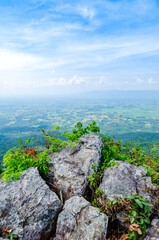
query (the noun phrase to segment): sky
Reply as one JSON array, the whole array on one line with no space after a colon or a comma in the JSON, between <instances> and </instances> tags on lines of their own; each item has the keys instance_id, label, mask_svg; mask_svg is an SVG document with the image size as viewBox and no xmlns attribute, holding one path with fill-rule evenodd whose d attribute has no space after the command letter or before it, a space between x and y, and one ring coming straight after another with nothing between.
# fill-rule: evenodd
<instances>
[{"instance_id":1,"label":"sky","mask_svg":"<svg viewBox=\"0 0 159 240\"><path fill-rule=\"evenodd\" d=\"M0 96L30 96L74 94L87 91L102 90L159 90L159 0L59 0L0 0Z\"/></svg>"}]
</instances>

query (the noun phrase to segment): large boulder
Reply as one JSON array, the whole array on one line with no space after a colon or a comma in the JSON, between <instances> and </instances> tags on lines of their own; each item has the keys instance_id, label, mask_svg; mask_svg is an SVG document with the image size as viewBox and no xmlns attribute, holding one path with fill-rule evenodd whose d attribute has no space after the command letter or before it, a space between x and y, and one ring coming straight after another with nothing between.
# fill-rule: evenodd
<instances>
[{"instance_id":1,"label":"large boulder","mask_svg":"<svg viewBox=\"0 0 159 240\"><path fill-rule=\"evenodd\" d=\"M15 230L14 233L19 236L18 240L40 240L44 239L47 240L52 232L55 228L57 216L63 206L61 202L55 193L51 191L44 181L40 176L38 170L35 168L29 168L28 170L24 171L22 175L19 180L5 183L0 181L0 229L9 227L10 229Z\"/></svg>"},{"instance_id":2,"label":"large boulder","mask_svg":"<svg viewBox=\"0 0 159 240\"><path fill-rule=\"evenodd\" d=\"M143 239L146 240L159 240L159 219L153 219L149 228L147 229L145 238Z\"/></svg>"},{"instance_id":3,"label":"large boulder","mask_svg":"<svg viewBox=\"0 0 159 240\"><path fill-rule=\"evenodd\" d=\"M59 215L57 223L56 236L53 240L105 240L106 238L107 228L108 222L108 218L104 213L100 213L98 209L89 205L91 204L83 198L84 197L74 196L65 202L63 210Z\"/></svg>"},{"instance_id":4,"label":"large boulder","mask_svg":"<svg viewBox=\"0 0 159 240\"><path fill-rule=\"evenodd\" d=\"M147 176L147 172L144 168L140 166L136 166L127 162L128 161L114 161L118 166L115 165L111 167L105 169L103 178L101 183L99 187L103 191L106 196L107 199L111 201L115 199L115 196L119 198L122 197L128 197L126 196L133 194L131 193L143 195L148 201L152 202L153 198L153 190L157 189L156 185L152 184L151 179L152 178ZM152 189L152 191L149 190Z\"/></svg>"},{"instance_id":5,"label":"large boulder","mask_svg":"<svg viewBox=\"0 0 159 240\"><path fill-rule=\"evenodd\" d=\"M79 142L76 147L68 148L63 149L61 152L56 152L51 155L51 159L49 163L49 168L50 170L48 174L48 180L64 193L65 199L67 199L71 196L76 195L83 195L85 192L88 185L88 181L87 177L93 172L92 167L93 163L95 165L99 164L101 157L101 147L103 143L101 138L96 135L85 135L80 138Z\"/></svg>"}]
</instances>

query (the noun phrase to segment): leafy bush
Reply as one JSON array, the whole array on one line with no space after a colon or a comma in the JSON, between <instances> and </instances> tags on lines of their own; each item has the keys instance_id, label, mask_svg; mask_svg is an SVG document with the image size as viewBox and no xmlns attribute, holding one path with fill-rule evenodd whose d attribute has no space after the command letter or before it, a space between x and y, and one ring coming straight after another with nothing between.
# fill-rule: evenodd
<instances>
[{"instance_id":1,"label":"leafy bush","mask_svg":"<svg viewBox=\"0 0 159 240\"><path fill-rule=\"evenodd\" d=\"M63 135L69 140L71 141L75 141L77 142L79 138L83 135L91 133L95 133L95 134L100 132L100 128L98 127L96 122L94 121L91 122L93 123L90 123L85 127L84 128L81 122L78 122L75 126L75 127L72 131L72 133L71 133L68 131L64 131Z\"/></svg>"},{"instance_id":2,"label":"leafy bush","mask_svg":"<svg viewBox=\"0 0 159 240\"><path fill-rule=\"evenodd\" d=\"M113 229L112 233L108 233L108 239L116 239L115 236L124 239L132 239L137 240L144 236L147 224L151 223L149 218L150 214L150 203L144 199L144 197L137 195L132 195L122 199L118 199L114 201L107 202L106 197L103 193L98 187L103 177L104 169L108 167L117 166L115 161L111 161L114 159L127 161L138 166L143 166L147 171L149 176L151 176L153 182L159 184L159 158L158 149L159 145L157 144L154 146L149 145L148 149L145 149L137 142L132 141L123 145L121 141L116 141L108 136L103 136L104 145L102 149L102 160L99 166L91 166L94 171L88 178L91 190L92 190L92 205L93 205L101 209L101 211L109 215L112 226L107 229ZM116 214L121 211L127 211L127 216L125 219L129 225L129 232L123 233L118 228L118 223L115 223L115 227L112 228L113 224L112 222L116 219ZM102 203L101 199L103 199L106 204Z\"/></svg>"},{"instance_id":3,"label":"leafy bush","mask_svg":"<svg viewBox=\"0 0 159 240\"><path fill-rule=\"evenodd\" d=\"M127 161L136 165L143 166L151 177L153 182L159 184L159 144L152 146L150 143L147 149L143 148L140 143L132 141L123 145L121 141L116 141L108 136L100 135L103 139L104 145L102 148L102 159L99 166L92 165L94 172L88 177L91 190L92 188L92 205L99 207L104 212L108 214L111 219L116 218L116 214L123 209L127 212L127 216L125 220L129 225L129 231L123 234L124 238L122 239L132 239L137 240L144 235L146 228L146 224L149 224L150 208L150 204L142 196L136 195L132 195L122 199L117 199L113 201L107 202L103 192L98 187L101 181L105 168L114 166L117 166L117 162L110 161L114 159ZM42 149L38 150L31 147L30 142L34 139L27 139L24 143L21 139L19 142L20 148L15 147L9 150L4 156L3 162L4 170L3 172L0 168L0 173L3 180L9 181L18 179L22 172L30 167L37 167L40 172L47 173L49 169L47 163L49 160L49 152L57 152L66 147L70 147L74 146L81 136L89 133L98 134L100 129L96 122L93 121L83 128L82 122L78 122L72 132L66 131L60 135L65 136L66 140L59 138L54 134L48 134L45 129L42 129L43 134L42 136L45 140L45 145ZM52 130L59 131L60 127L57 126ZM98 200L103 198L104 202Z\"/></svg>"},{"instance_id":4,"label":"leafy bush","mask_svg":"<svg viewBox=\"0 0 159 240\"><path fill-rule=\"evenodd\" d=\"M46 174L49 170L47 163L48 161L49 163L49 153L52 152L56 152L61 151L62 148L75 146L75 142L78 142L79 137L90 132L96 133L100 131L100 130L95 121L92 121L92 123L89 123L87 127L83 127L81 122L78 122L75 127L72 131L72 133L66 132L65 132L61 135L64 135L67 139L68 140L63 140L59 138L56 137L56 134L49 135L46 131L45 129L42 129L43 134L42 137L45 138L45 149L43 152L43 147L40 151L30 147L30 142L34 140L32 138L28 139L24 142L20 139L19 138L18 142L20 146L19 148L15 147L11 149L4 155L3 162L4 170L1 175L2 176L2 180L11 181L12 179L17 180L23 171L29 168L30 167L37 167L41 173L45 173ZM55 126L53 130L55 131L59 131L61 129L57 126Z\"/></svg>"},{"instance_id":5,"label":"leafy bush","mask_svg":"<svg viewBox=\"0 0 159 240\"><path fill-rule=\"evenodd\" d=\"M146 227L147 224L150 224L150 219L149 219L151 211L150 208L150 204L148 201L147 202L143 196L136 195L132 194L132 195L127 197L127 198L130 202L130 207L128 216L128 220L130 223L128 237L129 235L129 239L132 239L137 240L141 238L141 236L143 236L145 235Z\"/></svg>"},{"instance_id":6,"label":"leafy bush","mask_svg":"<svg viewBox=\"0 0 159 240\"><path fill-rule=\"evenodd\" d=\"M127 160L128 162L136 165L137 166L142 166L146 169L149 176L151 176L153 182L157 184L159 184L159 143L152 146L149 142L148 148L145 148L145 149L142 147L140 142L136 141L129 141L131 142L126 142L126 143L121 149L122 153L125 154L126 158L126 162Z\"/></svg>"},{"instance_id":7,"label":"leafy bush","mask_svg":"<svg viewBox=\"0 0 159 240\"><path fill-rule=\"evenodd\" d=\"M7 152L4 156L3 160L3 164L5 168L3 173L2 174L2 180L11 181L12 179L17 180L23 171L29 168L30 167L37 167L41 173L42 172L47 173L49 169L46 163L46 161L49 161L49 159L48 155L46 151L45 152L37 153L37 151L31 148L26 150L21 148L17 148L15 147L11 149L7 151Z\"/></svg>"},{"instance_id":8,"label":"leafy bush","mask_svg":"<svg viewBox=\"0 0 159 240\"><path fill-rule=\"evenodd\" d=\"M123 221L126 225L129 231L123 234L123 231L118 231L121 240L122 239L139 240L143 236L145 235L146 227L150 222L150 218L149 220L151 210L150 209L150 203L142 196L133 194L125 198L116 198L116 200L110 201L105 200L101 201L96 200L93 203L94 206L100 207L100 210L108 215L110 224L112 224L117 218L117 214L120 212L124 212L124 217ZM98 188L97 196L98 196L102 195L102 191ZM107 236L110 237L112 240L112 236Z\"/></svg>"},{"instance_id":9,"label":"leafy bush","mask_svg":"<svg viewBox=\"0 0 159 240\"><path fill-rule=\"evenodd\" d=\"M5 237L5 239L16 240L18 239L18 236L15 234L13 233L16 231L14 231L8 227L6 228L4 228L0 229L0 238L1 236L4 240Z\"/></svg>"}]
</instances>

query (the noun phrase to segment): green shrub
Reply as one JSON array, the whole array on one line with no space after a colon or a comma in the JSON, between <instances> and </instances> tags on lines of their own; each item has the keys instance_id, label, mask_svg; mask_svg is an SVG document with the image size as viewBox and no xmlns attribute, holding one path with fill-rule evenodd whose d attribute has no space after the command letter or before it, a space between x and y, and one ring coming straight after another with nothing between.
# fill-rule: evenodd
<instances>
[{"instance_id":1,"label":"green shrub","mask_svg":"<svg viewBox=\"0 0 159 240\"><path fill-rule=\"evenodd\" d=\"M37 167L41 173L42 172L47 173L49 169L46 163L49 159L47 151L39 153L38 153L33 149L32 148L28 149L25 151L21 148L17 148L15 147L11 149L7 151L8 152L4 155L3 162L3 166L7 168L4 169L4 171L2 174L2 180L9 181L18 179L22 172L30 167Z\"/></svg>"},{"instance_id":2,"label":"green shrub","mask_svg":"<svg viewBox=\"0 0 159 240\"><path fill-rule=\"evenodd\" d=\"M112 220L113 223L113 219L116 219L116 214L121 211L126 211L127 215L126 220L129 225L129 231L125 233L122 232L122 230L112 231L107 239L117 239L113 237L120 238L122 234L123 238L121 239L127 239L138 240L145 235L146 228L150 221L149 217L150 215L150 203L141 196L133 194L125 199L118 199L105 204L99 199L106 199L106 197L103 193L98 187L103 177L104 169L108 167L117 166L116 162L111 160L123 160L136 165L137 166L143 166L147 171L149 176L151 176L153 182L159 184L159 148L158 150L159 145L157 144L154 146L149 145L149 149L145 149L137 142L132 141L123 145L121 141L116 141L108 136L103 136L104 145L102 149L102 160L99 166L91 166L94 171L88 178L91 190L92 190L92 205L98 207L103 212L109 215L110 219L110 225ZM116 232L118 232L118 236L115 236Z\"/></svg>"},{"instance_id":3,"label":"green shrub","mask_svg":"<svg viewBox=\"0 0 159 240\"><path fill-rule=\"evenodd\" d=\"M102 211L106 213L109 217L110 221L112 221L112 222L117 218L117 214L120 212L124 212L124 219L121 221L125 222L125 223L128 228L128 232L123 232L127 238L126 239L138 240L142 238L141 237L145 235L146 228L148 223L150 223L150 218L149 220L151 210L150 209L150 203L142 196L135 194L133 194L125 198L120 198L112 201L108 201L105 205L100 204Z\"/></svg>"},{"instance_id":4,"label":"green shrub","mask_svg":"<svg viewBox=\"0 0 159 240\"><path fill-rule=\"evenodd\" d=\"M79 137L90 132L96 133L100 131L100 130L95 121L92 121L92 123L89 123L87 127L83 127L81 122L78 122L75 127L72 131L72 133L66 132L65 132L61 135L64 135L67 139L68 140L63 140L59 138L57 138L56 134L49 135L46 131L45 129L42 129L43 134L42 137L45 138L45 145L40 151L35 149L30 146L30 142L34 140L32 139L34 138L28 139L24 142L20 139L18 140L19 148L15 147L11 149L4 155L3 162L4 170L1 175L3 180L7 181L11 181L12 179L17 180L23 171L31 167L37 167L40 172L46 174L49 170L47 163L48 161L49 163L49 153L52 152L57 152L61 151L62 148L75 146L75 142L78 142ZM55 126L53 130L55 131L59 131L61 129L57 126ZM45 149L44 151L41 150Z\"/></svg>"},{"instance_id":5,"label":"green shrub","mask_svg":"<svg viewBox=\"0 0 159 240\"><path fill-rule=\"evenodd\" d=\"M148 174L152 179L153 182L159 185L159 144L151 145L149 142L148 148L144 148L142 147L140 142L136 141L129 141L131 142L126 142L126 144L122 146L121 152L126 155L126 161L128 161L128 162L136 165L137 166L142 166L146 169Z\"/></svg>"},{"instance_id":6,"label":"green shrub","mask_svg":"<svg viewBox=\"0 0 159 240\"><path fill-rule=\"evenodd\" d=\"M86 127L83 127L82 123L80 122L77 123L71 133L68 131L64 131L63 135L69 140L71 141L75 141L77 142L79 138L83 135L91 133L95 133L95 134L100 132L100 129L98 125L97 127L97 123L94 121L91 122L93 123L89 123Z\"/></svg>"}]
</instances>

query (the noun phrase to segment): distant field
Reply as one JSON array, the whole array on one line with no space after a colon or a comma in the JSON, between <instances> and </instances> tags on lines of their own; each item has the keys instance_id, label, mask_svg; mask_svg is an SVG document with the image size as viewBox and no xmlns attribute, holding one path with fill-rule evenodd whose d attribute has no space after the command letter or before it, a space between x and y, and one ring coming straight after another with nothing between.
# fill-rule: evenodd
<instances>
[{"instance_id":1,"label":"distant field","mask_svg":"<svg viewBox=\"0 0 159 240\"><path fill-rule=\"evenodd\" d=\"M102 133L109 136L113 136L124 141L132 139L136 140L137 139L144 138L146 142L159 142L159 100L157 99L141 100L125 99L112 99L100 98L95 100L91 99L59 101L50 101L43 103L42 101L38 103L22 103L24 102L8 103L4 102L0 104L0 160L6 151L17 144L17 138L25 139L39 134L39 129L45 128L51 130L56 125L60 126L62 131L67 129L71 130L77 122L81 121L84 125L95 119L99 125Z\"/></svg>"}]
</instances>

